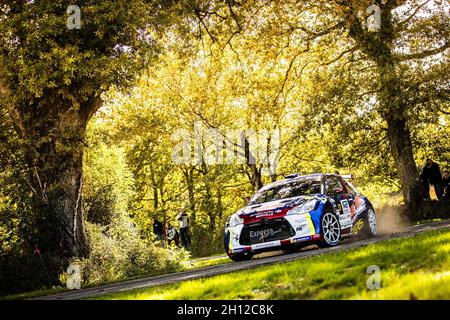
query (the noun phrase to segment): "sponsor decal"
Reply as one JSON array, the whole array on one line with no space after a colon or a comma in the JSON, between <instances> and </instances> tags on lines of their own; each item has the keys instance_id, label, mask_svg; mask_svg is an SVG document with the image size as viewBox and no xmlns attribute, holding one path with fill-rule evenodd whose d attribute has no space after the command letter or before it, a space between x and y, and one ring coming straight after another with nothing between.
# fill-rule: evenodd
<instances>
[{"instance_id":1,"label":"sponsor decal","mask_svg":"<svg viewBox=\"0 0 450 320\"><path fill-rule=\"evenodd\" d=\"M282 228L280 228L277 230L270 228L271 229L267 229L256 231L250 231L249 237L254 238L261 240L270 236L273 236L277 234L282 232Z\"/></svg>"},{"instance_id":2,"label":"sponsor decal","mask_svg":"<svg viewBox=\"0 0 450 320\"><path fill-rule=\"evenodd\" d=\"M346 229L346 228L350 227L351 223L351 209L348 200L341 200L342 212L343 213L339 215L339 219L340 223L342 229Z\"/></svg>"},{"instance_id":3,"label":"sponsor decal","mask_svg":"<svg viewBox=\"0 0 450 320\"><path fill-rule=\"evenodd\" d=\"M302 221L296 228L296 232L301 232L307 230L309 230L307 229L312 227L309 225L309 221Z\"/></svg>"},{"instance_id":4,"label":"sponsor decal","mask_svg":"<svg viewBox=\"0 0 450 320\"><path fill-rule=\"evenodd\" d=\"M253 218L269 217L274 215L277 212L271 211L267 212L263 212L252 215L250 216Z\"/></svg>"},{"instance_id":5,"label":"sponsor decal","mask_svg":"<svg viewBox=\"0 0 450 320\"><path fill-rule=\"evenodd\" d=\"M305 236L307 237L303 237L295 238L294 237L293 242L298 242L311 240L313 238L310 236Z\"/></svg>"},{"instance_id":6,"label":"sponsor decal","mask_svg":"<svg viewBox=\"0 0 450 320\"><path fill-rule=\"evenodd\" d=\"M349 200L341 200L341 203L343 214L348 215L346 214L350 214L350 207L348 201Z\"/></svg>"},{"instance_id":7,"label":"sponsor decal","mask_svg":"<svg viewBox=\"0 0 450 320\"><path fill-rule=\"evenodd\" d=\"M352 232L356 232L356 233L362 230L363 225L363 221L362 220L358 220L352 228Z\"/></svg>"},{"instance_id":8,"label":"sponsor decal","mask_svg":"<svg viewBox=\"0 0 450 320\"><path fill-rule=\"evenodd\" d=\"M264 243L252 245L251 247L254 251L255 250L263 248L271 247L276 246L278 246L282 243L279 241L274 241L270 242Z\"/></svg>"},{"instance_id":9,"label":"sponsor decal","mask_svg":"<svg viewBox=\"0 0 450 320\"><path fill-rule=\"evenodd\" d=\"M233 251L232 249L233 253L237 253L245 251L243 248L238 248L240 249L233 249Z\"/></svg>"}]
</instances>

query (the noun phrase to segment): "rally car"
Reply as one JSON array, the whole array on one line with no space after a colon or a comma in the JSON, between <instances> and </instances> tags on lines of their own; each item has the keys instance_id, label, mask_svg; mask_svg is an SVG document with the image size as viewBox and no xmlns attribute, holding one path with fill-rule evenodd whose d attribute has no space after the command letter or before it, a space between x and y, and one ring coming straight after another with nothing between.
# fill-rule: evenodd
<instances>
[{"instance_id":1,"label":"rally car","mask_svg":"<svg viewBox=\"0 0 450 320\"><path fill-rule=\"evenodd\" d=\"M353 176L333 174L314 174L306 175L292 174L283 180L277 181L263 187L252 197L246 206L234 214L228 219L225 230L225 251L230 258L235 261L250 259L254 255L261 252L281 249L294 250L314 243L321 247L328 247L338 245L342 237L354 235L365 237L374 237L377 233L377 221L373 205L366 197L359 193L349 181Z\"/></svg>"}]
</instances>

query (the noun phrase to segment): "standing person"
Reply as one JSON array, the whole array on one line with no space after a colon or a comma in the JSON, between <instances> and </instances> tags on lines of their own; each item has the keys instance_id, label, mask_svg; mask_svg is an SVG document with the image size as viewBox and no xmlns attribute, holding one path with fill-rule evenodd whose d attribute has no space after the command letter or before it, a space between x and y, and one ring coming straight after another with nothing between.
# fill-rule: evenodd
<instances>
[{"instance_id":1,"label":"standing person","mask_svg":"<svg viewBox=\"0 0 450 320\"><path fill-rule=\"evenodd\" d=\"M442 182L444 193L443 199L449 200L450 198L450 175L448 170L445 170L443 175Z\"/></svg>"},{"instance_id":2,"label":"standing person","mask_svg":"<svg viewBox=\"0 0 450 320\"><path fill-rule=\"evenodd\" d=\"M425 193L428 198L429 194L429 184L433 185L435 190L436 195L439 201L442 199L443 192L442 183L442 175L440 171L439 165L430 159L427 159L421 175L421 178L424 184Z\"/></svg>"},{"instance_id":3,"label":"standing person","mask_svg":"<svg viewBox=\"0 0 450 320\"><path fill-rule=\"evenodd\" d=\"M180 230L181 244L186 248L190 247L191 243L191 240L189 232L190 220L188 215L186 212L185 208L183 207L177 217L177 219L179 223Z\"/></svg>"},{"instance_id":4,"label":"standing person","mask_svg":"<svg viewBox=\"0 0 450 320\"><path fill-rule=\"evenodd\" d=\"M163 226L161 222L155 217L153 217L153 232L156 236L158 241L162 240L163 236Z\"/></svg>"},{"instance_id":5,"label":"standing person","mask_svg":"<svg viewBox=\"0 0 450 320\"><path fill-rule=\"evenodd\" d=\"M172 242L173 241L174 241L176 246L179 247L179 234L175 227L169 223L167 223L166 228L167 231L166 231L169 248Z\"/></svg>"}]
</instances>

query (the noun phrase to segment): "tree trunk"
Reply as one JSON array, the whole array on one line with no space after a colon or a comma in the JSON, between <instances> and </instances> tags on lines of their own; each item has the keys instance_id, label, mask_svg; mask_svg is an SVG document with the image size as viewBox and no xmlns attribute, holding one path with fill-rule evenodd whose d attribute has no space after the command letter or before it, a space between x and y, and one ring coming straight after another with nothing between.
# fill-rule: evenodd
<instances>
[{"instance_id":1,"label":"tree trunk","mask_svg":"<svg viewBox=\"0 0 450 320\"><path fill-rule=\"evenodd\" d=\"M250 144L247 138L245 136L244 141L244 151L246 162L246 164L250 171L249 178L255 192L256 192L263 187L262 179L261 175L261 171L258 167L257 163L256 158L251 152L250 148Z\"/></svg>"},{"instance_id":2,"label":"tree trunk","mask_svg":"<svg viewBox=\"0 0 450 320\"><path fill-rule=\"evenodd\" d=\"M83 226L82 181L84 139L87 123L92 114L78 110L69 109L65 112L49 119L49 114L32 114L25 123L29 131L23 137L28 143L27 157L31 171L33 190L33 199L32 203L33 211L36 216L35 223L35 232L33 242L39 246L53 280L57 284L59 275L67 268L69 258L76 257L86 257L89 253L89 249Z\"/></svg>"},{"instance_id":3,"label":"tree trunk","mask_svg":"<svg viewBox=\"0 0 450 320\"><path fill-rule=\"evenodd\" d=\"M221 220L223 216L223 210L222 195L221 188L218 188L217 193L217 212L219 220Z\"/></svg>"},{"instance_id":4,"label":"tree trunk","mask_svg":"<svg viewBox=\"0 0 450 320\"><path fill-rule=\"evenodd\" d=\"M186 184L187 185L188 195L189 209L191 213L191 219L194 223L196 219L195 202L195 197L194 174L194 167L188 166L190 167L186 167L182 168L182 171L184 175Z\"/></svg>"},{"instance_id":5,"label":"tree trunk","mask_svg":"<svg viewBox=\"0 0 450 320\"><path fill-rule=\"evenodd\" d=\"M74 156L72 165L62 168L56 172L44 172L47 170L37 170L36 178L46 185L44 192L36 201L39 205L39 211L40 217L38 225L38 239L43 251L49 250L52 256L58 257L62 261L71 257L81 257L86 256L88 252L88 248L83 226L82 195L82 151L78 155Z\"/></svg>"},{"instance_id":6,"label":"tree trunk","mask_svg":"<svg viewBox=\"0 0 450 320\"><path fill-rule=\"evenodd\" d=\"M404 104L404 98L402 95L404 85L401 78L397 75L398 66L390 54L379 58L377 62L379 69L381 87L382 89L378 95L381 105L381 114L387 125L388 138L390 143L391 151L397 170L397 174L402 190L406 213L410 218L417 214L422 199L419 190L418 175L416 165L413 154L413 150L410 131L405 110L409 107Z\"/></svg>"},{"instance_id":7,"label":"tree trunk","mask_svg":"<svg viewBox=\"0 0 450 320\"><path fill-rule=\"evenodd\" d=\"M408 216L413 216L417 211L420 205L421 199L419 191L419 184L417 180L417 172L416 165L414 160L410 132L406 119L392 115L390 115L385 117L388 127L388 137L390 142L391 150L396 166L398 178L399 178L402 189L405 206L408 211Z\"/></svg>"},{"instance_id":8,"label":"tree trunk","mask_svg":"<svg viewBox=\"0 0 450 320\"><path fill-rule=\"evenodd\" d=\"M376 33L367 31L358 17L354 16L354 12L350 12L349 20L351 23L349 35L354 39L364 53L377 65L381 90L378 94L378 98L381 108L381 114L388 126L388 136L391 148L391 152L395 162L397 173L402 189L406 210L410 216L416 212L420 204L421 200L418 187L417 176L417 172L412 150L411 136L407 121L405 114L406 105L404 105L402 94L402 80L398 73L399 65L392 50L393 45L394 33L392 11L395 6L395 1L390 1L386 3L381 11L381 21L380 30Z\"/></svg>"},{"instance_id":9,"label":"tree trunk","mask_svg":"<svg viewBox=\"0 0 450 320\"><path fill-rule=\"evenodd\" d=\"M261 174L261 170L259 169L258 168L256 164L248 164L249 168L250 168L251 178L251 182L255 192L256 192L263 187L262 179Z\"/></svg>"},{"instance_id":10,"label":"tree trunk","mask_svg":"<svg viewBox=\"0 0 450 320\"><path fill-rule=\"evenodd\" d=\"M157 210L159 207L159 202L158 189L158 185L155 178L155 174L152 166L151 169L151 178L153 193L153 199L154 211L158 211Z\"/></svg>"}]
</instances>

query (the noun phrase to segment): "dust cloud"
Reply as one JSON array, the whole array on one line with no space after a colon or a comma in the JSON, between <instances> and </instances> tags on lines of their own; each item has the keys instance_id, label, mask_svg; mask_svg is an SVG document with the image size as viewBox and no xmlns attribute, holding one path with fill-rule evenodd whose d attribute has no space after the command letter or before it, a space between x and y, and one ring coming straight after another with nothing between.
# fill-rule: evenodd
<instances>
[{"instance_id":1,"label":"dust cloud","mask_svg":"<svg viewBox=\"0 0 450 320\"><path fill-rule=\"evenodd\" d=\"M398 206L399 207L391 206L388 206L380 208L376 211L377 220L378 224L378 234L388 234L400 232L405 231L407 227L411 225L408 219L404 217L404 214L402 214L402 207Z\"/></svg>"}]
</instances>

